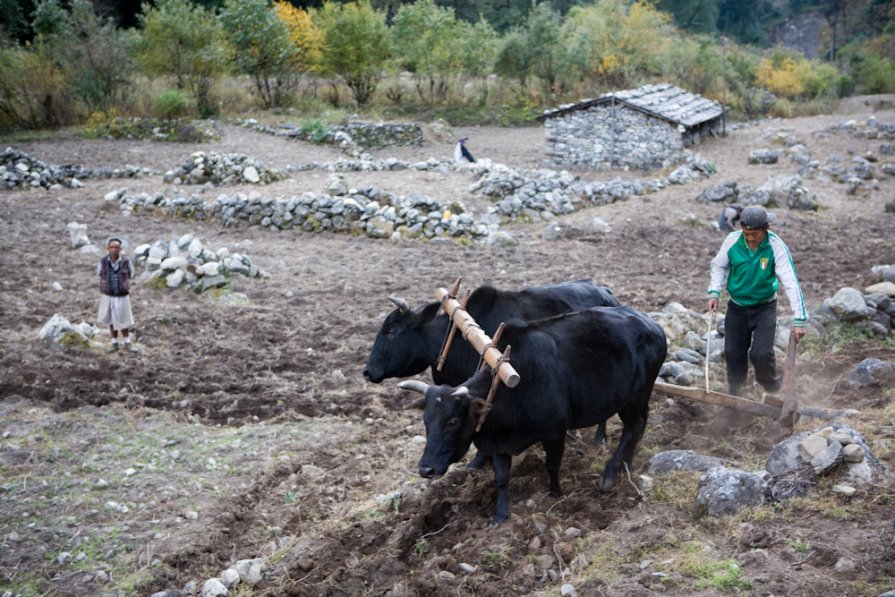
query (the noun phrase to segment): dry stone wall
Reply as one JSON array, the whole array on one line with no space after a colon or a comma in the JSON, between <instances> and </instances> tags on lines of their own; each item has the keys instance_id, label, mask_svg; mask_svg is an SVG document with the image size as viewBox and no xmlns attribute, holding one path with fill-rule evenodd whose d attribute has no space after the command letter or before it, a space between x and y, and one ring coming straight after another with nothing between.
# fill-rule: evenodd
<instances>
[{"instance_id":1,"label":"dry stone wall","mask_svg":"<svg viewBox=\"0 0 895 597\"><path fill-rule=\"evenodd\" d=\"M670 167L683 161L685 157L682 136L675 125L621 105L599 105L587 109L570 112L545 120L548 162L557 166L600 169L637 169L646 170Z\"/></svg>"}]
</instances>

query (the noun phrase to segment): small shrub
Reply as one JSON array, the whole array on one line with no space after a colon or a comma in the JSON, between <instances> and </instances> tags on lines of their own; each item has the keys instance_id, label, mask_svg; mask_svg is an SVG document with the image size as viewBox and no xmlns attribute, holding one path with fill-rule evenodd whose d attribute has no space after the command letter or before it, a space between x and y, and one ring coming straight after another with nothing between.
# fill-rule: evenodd
<instances>
[{"instance_id":1,"label":"small shrub","mask_svg":"<svg viewBox=\"0 0 895 597\"><path fill-rule=\"evenodd\" d=\"M154 110L156 115L161 118L170 119L185 116L188 108L188 101L183 92L174 89L170 89L159 95L155 100Z\"/></svg>"},{"instance_id":2,"label":"small shrub","mask_svg":"<svg viewBox=\"0 0 895 597\"><path fill-rule=\"evenodd\" d=\"M112 137L113 138L134 138L139 137L139 131L133 122L118 117L117 111L113 108L106 110L101 110L91 113L86 124L83 129L82 134L84 137L94 139Z\"/></svg>"},{"instance_id":3,"label":"small shrub","mask_svg":"<svg viewBox=\"0 0 895 597\"><path fill-rule=\"evenodd\" d=\"M798 553L802 554L806 554L810 549L810 543L799 540L792 540L788 544L792 549Z\"/></svg>"},{"instance_id":4,"label":"small shrub","mask_svg":"<svg viewBox=\"0 0 895 597\"><path fill-rule=\"evenodd\" d=\"M791 118L794 114L794 108L792 102L786 99L778 98L773 104L770 109L770 114L773 116L783 118Z\"/></svg>"},{"instance_id":5,"label":"small shrub","mask_svg":"<svg viewBox=\"0 0 895 597\"><path fill-rule=\"evenodd\" d=\"M419 539L414 546L414 550L417 556L421 558L427 554L429 550L429 543L423 539Z\"/></svg>"},{"instance_id":6,"label":"small shrub","mask_svg":"<svg viewBox=\"0 0 895 597\"><path fill-rule=\"evenodd\" d=\"M510 103L502 106L501 112L498 116L498 123L502 126L513 126L523 124L533 124L534 118L540 114L540 110L537 103L529 98L522 97Z\"/></svg>"},{"instance_id":7,"label":"small shrub","mask_svg":"<svg viewBox=\"0 0 895 597\"><path fill-rule=\"evenodd\" d=\"M300 127L303 136L317 144L321 144L325 142L330 131L329 127L322 121L324 120L317 118L319 119L310 119L303 122Z\"/></svg>"}]
</instances>

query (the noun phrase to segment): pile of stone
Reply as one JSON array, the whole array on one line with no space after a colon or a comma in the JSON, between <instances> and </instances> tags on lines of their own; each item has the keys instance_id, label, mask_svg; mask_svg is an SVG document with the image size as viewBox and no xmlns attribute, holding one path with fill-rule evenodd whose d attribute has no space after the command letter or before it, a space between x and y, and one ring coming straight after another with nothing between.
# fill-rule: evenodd
<instances>
[{"instance_id":1,"label":"pile of stone","mask_svg":"<svg viewBox=\"0 0 895 597\"><path fill-rule=\"evenodd\" d=\"M834 181L839 183L848 185L847 194L854 195L869 182L876 180L876 174L873 164L877 159L871 155L865 156L853 156L848 167L842 165L842 156L829 156L823 164L816 160L807 162L798 173L806 178L814 178L822 182ZM887 174L891 171L895 174L895 165L883 164L882 169L883 173Z\"/></svg>"},{"instance_id":2,"label":"pile of stone","mask_svg":"<svg viewBox=\"0 0 895 597\"><path fill-rule=\"evenodd\" d=\"M782 206L791 209L815 211L820 205L815 194L805 187L801 176L794 175L792 176L770 177L758 189L743 189L738 192L741 202L747 205L774 206Z\"/></svg>"},{"instance_id":3,"label":"pile of stone","mask_svg":"<svg viewBox=\"0 0 895 597\"><path fill-rule=\"evenodd\" d=\"M269 277L267 273L257 267L248 256L235 252L223 247L213 251L203 246L200 239L191 234L185 234L175 241L168 242L160 240L152 244L143 244L134 249L134 261L146 268L139 278L140 282L163 281L165 286L169 288L185 287L199 294L214 288L230 287L232 274L239 274L250 278Z\"/></svg>"},{"instance_id":4,"label":"pile of stone","mask_svg":"<svg viewBox=\"0 0 895 597\"><path fill-rule=\"evenodd\" d=\"M738 183L733 180L728 180L719 185L715 185L707 187L697 196L698 201L705 203L722 202L726 204L734 203L738 203L739 192Z\"/></svg>"},{"instance_id":5,"label":"pile of stone","mask_svg":"<svg viewBox=\"0 0 895 597\"><path fill-rule=\"evenodd\" d=\"M856 138L871 139L884 139L888 140L895 139L895 123L880 123L875 117L871 116L866 121L860 122L853 120L844 121L816 133L817 136L823 136L829 133L844 133Z\"/></svg>"},{"instance_id":6,"label":"pile of stone","mask_svg":"<svg viewBox=\"0 0 895 597\"><path fill-rule=\"evenodd\" d=\"M838 424L834 424L809 432L796 433L775 446L768 458L766 465L767 472L779 482L791 479L792 475L806 474L820 476L827 476L839 471L840 467L844 464L843 481L849 485L833 486L832 491L850 496L855 493L855 486L865 485L873 480L874 472L882 470L882 465L872 453L861 434L854 429ZM784 487L777 486L778 492L771 497L791 497L799 493L786 491Z\"/></svg>"},{"instance_id":7,"label":"pile of stone","mask_svg":"<svg viewBox=\"0 0 895 597\"><path fill-rule=\"evenodd\" d=\"M812 431L796 433L776 445L768 457L764 471L745 471L735 468L732 463L687 450L675 450L658 453L650 459L647 474L640 476L640 485L647 493L655 487L655 479L650 475L662 475L677 471L694 472L706 471L700 480L695 503L695 513L702 516L721 516L733 514L745 508L759 506L801 496L818 486L817 477L839 476L831 486L832 492L848 497L854 495L860 487L871 483L875 475L884 470L879 460L873 455L861 434L852 428L839 424L835 424Z\"/></svg>"},{"instance_id":8,"label":"pile of stone","mask_svg":"<svg viewBox=\"0 0 895 597\"><path fill-rule=\"evenodd\" d=\"M719 363L723 355L723 337L717 329L708 331L709 319L706 315L695 312L676 302L671 302L661 311L648 314L665 332L669 347L668 356L659 373L661 379L669 383L686 386L699 385L704 376L704 366L706 357L712 363Z\"/></svg>"},{"instance_id":9,"label":"pile of stone","mask_svg":"<svg viewBox=\"0 0 895 597\"><path fill-rule=\"evenodd\" d=\"M820 325L834 321L850 323L863 330L881 336L892 334L895 327L895 281L886 280L864 288L864 292L856 288L850 287L841 288L833 297L825 299L821 307L812 314L814 321ZM887 266L885 271L894 271L893 266Z\"/></svg>"},{"instance_id":10,"label":"pile of stone","mask_svg":"<svg viewBox=\"0 0 895 597\"><path fill-rule=\"evenodd\" d=\"M7 147L0 155L0 188L12 189L19 188L43 188L55 190L61 188L83 188L82 180L116 178L135 178L156 173L150 169L127 165L122 169L102 168L90 169L74 165L59 166L45 163L22 151Z\"/></svg>"},{"instance_id":11,"label":"pile of stone","mask_svg":"<svg viewBox=\"0 0 895 597\"><path fill-rule=\"evenodd\" d=\"M236 153L226 154L208 153L199 151L191 155L191 161L165 173L164 178L165 183L199 185L209 183L215 186L242 184L269 184L287 177L287 172L269 169L257 159L243 154Z\"/></svg>"},{"instance_id":12,"label":"pile of stone","mask_svg":"<svg viewBox=\"0 0 895 597\"><path fill-rule=\"evenodd\" d=\"M404 197L384 192L375 187L358 189L339 189L337 195L308 193L302 195L275 199L254 194L221 195L209 202L199 196L168 198L160 193L151 196L144 193L132 194L126 188L106 194L106 200L117 203L125 211L147 210L169 215L205 220L217 220L228 226L242 224L257 225L276 230L284 230L297 228L312 232L326 231L362 234L375 238L408 238L465 237L473 239L487 238L498 224L478 221L458 202L446 205L434 199L416 195Z\"/></svg>"},{"instance_id":13,"label":"pile of stone","mask_svg":"<svg viewBox=\"0 0 895 597\"><path fill-rule=\"evenodd\" d=\"M637 180L624 181L617 179L607 182L586 183L565 171L546 169L515 169L502 165L485 164L469 167L478 178L470 187L470 191L483 194L496 203L489 211L511 220L539 218L550 219L557 215L567 214L588 206L606 204L626 199L632 195L642 195L655 192L671 184L683 184L709 176L715 169L699 155L690 155L686 164L675 169L665 178L645 181Z\"/></svg>"},{"instance_id":14,"label":"pile of stone","mask_svg":"<svg viewBox=\"0 0 895 597\"><path fill-rule=\"evenodd\" d=\"M185 584L182 590L174 589L153 593L151 597L180 597L184 595L199 595L203 597L226 597L233 590L242 595L244 591L251 593L252 588L263 580L267 565L263 558L239 560L231 567L221 572L219 576L206 580L200 588L194 580Z\"/></svg>"},{"instance_id":15,"label":"pile of stone","mask_svg":"<svg viewBox=\"0 0 895 597\"><path fill-rule=\"evenodd\" d=\"M740 189L736 181L730 180L718 185L705 188L697 198L699 202L708 203L714 202L735 203L742 203L746 205L759 205L768 207L783 206L793 209L806 210L818 210L819 204L816 195L804 186L802 177L796 176L770 177L758 189L747 186Z\"/></svg>"},{"instance_id":16,"label":"pile of stone","mask_svg":"<svg viewBox=\"0 0 895 597\"><path fill-rule=\"evenodd\" d=\"M38 333L38 339L57 345L65 346L74 345L82 345L90 347L96 347L100 344L93 340L99 330L90 323L83 321L76 325L71 324L69 320L57 312L45 324Z\"/></svg>"}]
</instances>

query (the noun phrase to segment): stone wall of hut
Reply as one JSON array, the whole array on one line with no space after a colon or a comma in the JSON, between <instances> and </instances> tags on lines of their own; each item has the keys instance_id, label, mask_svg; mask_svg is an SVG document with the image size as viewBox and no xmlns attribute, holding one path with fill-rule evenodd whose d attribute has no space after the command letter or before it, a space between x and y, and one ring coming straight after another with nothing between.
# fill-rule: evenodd
<instances>
[{"instance_id":1,"label":"stone wall of hut","mask_svg":"<svg viewBox=\"0 0 895 597\"><path fill-rule=\"evenodd\" d=\"M673 166L684 161L684 141L678 127L665 120L653 117L620 104L602 104L545 119L547 164L551 166L590 169L628 169L649 170Z\"/></svg>"}]
</instances>

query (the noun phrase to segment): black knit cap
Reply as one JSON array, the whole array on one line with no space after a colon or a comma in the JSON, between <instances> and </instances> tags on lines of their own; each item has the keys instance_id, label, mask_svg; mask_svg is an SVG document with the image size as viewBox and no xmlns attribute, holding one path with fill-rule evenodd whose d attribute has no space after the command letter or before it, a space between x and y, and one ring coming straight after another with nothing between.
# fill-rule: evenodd
<instances>
[{"instance_id":1,"label":"black knit cap","mask_svg":"<svg viewBox=\"0 0 895 597\"><path fill-rule=\"evenodd\" d=\"M775 214L769 213L763 208L759 206L747 206L742 212L739 219L742 227L750 229L757 229L762 228L775 220Z\"/></svg>"}]
</instances>

